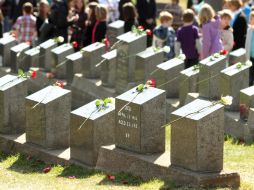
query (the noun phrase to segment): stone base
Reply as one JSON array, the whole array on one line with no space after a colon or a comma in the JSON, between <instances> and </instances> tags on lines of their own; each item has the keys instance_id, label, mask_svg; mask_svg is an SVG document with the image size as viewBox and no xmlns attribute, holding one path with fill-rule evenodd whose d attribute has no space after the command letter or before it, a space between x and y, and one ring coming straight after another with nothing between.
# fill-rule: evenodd
<instances>
[{"instance_id":1,"label":"stone base","mask_svg":"<svg viewBox=\"0 0 254 190\"><path fill-rule=\"evenodd\" d=\"M172 166L170 162L170 154L166 152L162 154L144 155L139 154L120 149L115 147L115 145L111 145L109 146L104 146L100 149L96 167L96 169L103 170L109 172L126 172L136 176L140 176L142 179L147 180L158 178L175 182L176 185L185 185L197 187L197 186L208 187L212 186L231 187L239 187L240 183L240 177L238 173L228 173L224 172L218 173L199 173L190 171L185 169Z\"/></svg>"},{"instance_id":2,"label":"stone base","mask_svg":"<svg viewBox=\"0 0 254 190\"><path fill-rule=\"evenodd\" d=\"M170 116L172 112L179 108L180 104L180 103L179 99L173 99L167 98L166 101L166 121L167 123L170 122Z\"/></svg>"},{"instance_id":3,"label":"stone base","mask_svg":"<svg viewBox=\"0 0 254 190\"><path fill-rule=\"evenodd\" d=\"M73 81L71 85L72 97L72 109L75 109L84 105L99 98L103 99L109 97L116 97L117 93L116 95L115 89L102 86L102 83L100 79L90 79L84 78L82 74L75 74Z\"/></svg>"},{"instance_id":4,"label":"stone base","mask_svg":"<svg viewBox=\"0 0 254 190\"><path fill-rule=\"evenodd\" d=\"M53 150L45 149L40 146L29 143L26 142L26 137L25 132L24 134L8 135L4 135L0 134L0 150L6 153L12 154L13 153L19 153L26 154L40 160L44 161L45 163L52 164L56 164L67 165L74 164L79 165L85 168L92 169L92 168L79 162L75 160L70 160L70 148Z\"/></svg>"},{"instance_id":5,"label":"stone base","mask_svg":"<svg viewBox=\"0 0 254 190\"><path fill-rule=\"evenodd\" d=\"M238 112L225 112L225 123L224 127L225 133L234 137L238 139L243 140L246 142L250 142L254 141L254 134L249 127L247 123L241 120L240 119L240 113Z\"/></svg>"}]
</instances>

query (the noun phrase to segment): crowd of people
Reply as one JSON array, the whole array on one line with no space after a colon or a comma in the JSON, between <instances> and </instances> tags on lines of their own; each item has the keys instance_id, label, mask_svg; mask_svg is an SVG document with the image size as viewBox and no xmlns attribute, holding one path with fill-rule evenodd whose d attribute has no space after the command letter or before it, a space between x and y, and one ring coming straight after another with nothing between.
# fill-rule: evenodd
<instances>
[{"instance_id":1,"label":"crowd of people","mask_svg":"<svg viewBox=\"0 0 254 190\"><path fill-rule=\"evenodd\" d=\"M130 0L43 0L37 2L34 0L2 0L1 3L0 29L2 34L11 30L19 42L41 43L53 37L62 36L65 42L77 42L78 49L96 42L100 42L107 37L107 28L108 24L119 19L125 21L124 28L124 32L131 31L133 26L141 26L146 30L153 31L153 35L149 37L147 45L158 47L169 46L171 50L166 56L168 60L182 53L186 56L185 64L186 68L190 67L198 63L198 61L222 50L229 52L241 48L246 48L248 58L254 63L254 24L254 11L252 4L249 0L223 0L223 5L222 10L216 12L213 7L201 0L188 0L187 9L184 10L180 5L178 0L171 0L157 16L156 0L136 0L135 4ZM254 70L252 66L252 76L254 75ZM251 77L251 84L254 82Z\"/></svg>"}]
</instances>

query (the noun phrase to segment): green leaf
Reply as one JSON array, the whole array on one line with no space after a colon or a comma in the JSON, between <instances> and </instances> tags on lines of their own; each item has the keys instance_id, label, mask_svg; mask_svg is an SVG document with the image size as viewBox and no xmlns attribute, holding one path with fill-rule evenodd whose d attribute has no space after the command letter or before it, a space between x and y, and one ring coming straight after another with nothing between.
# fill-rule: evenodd
<instances>
[{"instance_id":1,"label":"green leaf","mask_svg":"<svg viewBox=\"0 0 254 190\"><path fill-rule=\"evenodd\" d=\"M97 99L95 103L95 104L98 109L101 105L101 102L103 102L103 100L99 99Z\"/></svg>"},{"instance_id":2,"label":"green leaf","mask_svg":"<svg viewBox=\"0 0 254 190\"><path fill-rule=\"evenodd\" d=\"M142 92L144 89L144 84L139 84L141 85L138 85L136 90L140 92Z\"/></svg>"},{"instance_id":3,"label":"green leaf","mask_svg":"<svg viewBox=\"0 0 254 190\"><path fill-rule=\"evenodd\" d=\"M104 99L104 106L107 106L108 103L112 103L112 99L111 98L108 98Z\"/></svg>"},{"instance_id":4,"label":"green leaf","mask_svg":"<svg viewBox=\"0 0 254 190\"><path fill-rule=\"evenodd\" d=\"M18 76L23 77L24 75L24 73L22 69L18 69Z\"/></svg>"}]
</instances>

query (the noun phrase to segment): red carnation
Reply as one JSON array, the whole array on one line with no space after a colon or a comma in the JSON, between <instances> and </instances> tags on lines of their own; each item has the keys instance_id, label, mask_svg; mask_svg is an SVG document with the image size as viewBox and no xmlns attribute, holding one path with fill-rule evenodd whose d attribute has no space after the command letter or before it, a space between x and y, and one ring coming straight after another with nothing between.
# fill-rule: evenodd
<instances>
[{"instance_id":1,"label":"red carnation","mask_svg":"<svg viewBox=\"0 0 254 190\"><path fill-rule=\"evenodd\" d=\"M50 172L51 168L52 167L47 167L43 169L43 172L46 173Z\"/></svg>"},{"instance_id":2,"label":"red carnation","mask_svg":"<svg viewBox=\"0 0 254 190\"><path fill-rule=\"evenodd\" d=\"M228 53L228 51L224 49L220 51L220 55L227 55Z\"/></svg>"},{"instance_id":3,"label":"red carnation","mask_svg":"<svg viewBox=\"0 0 254 190\"><path fill-rule=\"evenodd\" d=\"M61 88L64 88L65 85L64 84L62 81L58 81L53 85L56 86L57 86Z\"/></svg>"},{"instance_id":4,"label":"red carnation","mask_svg":"<svg viewBox=\"0 0 254 190\"><path fill-rule=\"evenodd\" d=\"M72 44L73 48L78 48L78 42L77 41L73 41Z\"/></svg>"},{"instance_id":5,"label":"red carnation","mask_svg":"<svg viewBox=\"0 0 254 190\"><path fill-rule=\"evenodd\" d=\"M34 79L37 77L37 72L36 71L32 71L31 74L31 78Z\"/></svg>"},{"instance_id":6,"label":"red carnation","mask_svg":"<svg viewBox=\"0 0 254 190\"><path fill-rule=\"evenodd\" d=\"M106 49L106 51L107 53L110 47L110 42L107 36L103 41L105 45Z\"/></svg>"},{"instance_id":7,"label":"red carnation","mask_svg":"<svg viewBox=\"0 0 254 190\"><path fill-rule=\"evenodd\" d=\"M148 85L151 87L155 87L156 85L156 84L154 79L150 79L152 80L148 80Z\"/></svg>"},{"instance_id":8,"label":"red carnation","mask_svg":"<svg viewBox=\"0 0 254 190\"><path fill-rule=\"evenodd\" d=\"M143 32L144 28L143 26L142 26L138 26L138 30L142 30Z\"/></svg>"},{"instance_id":9,"label":"red carnation","mask_svg":"<svg viewBox=\"0 0 254 190\"><path fill-rule=\"evenodd\" d=\"M152 32L149 28L148 30L147 28L146 33L148 36L152 36Z\"/></svg>"},{"instance_id":10,"label":"red carnation","mask_svg":"<svg viewBox=\"0 0 254 190\"><path fill-rule=\"evenodd\" d=\"M108 180L112 180L111 181L115 180L115 176L111 175L107 175Z\"/></svg>"}]
</instances>

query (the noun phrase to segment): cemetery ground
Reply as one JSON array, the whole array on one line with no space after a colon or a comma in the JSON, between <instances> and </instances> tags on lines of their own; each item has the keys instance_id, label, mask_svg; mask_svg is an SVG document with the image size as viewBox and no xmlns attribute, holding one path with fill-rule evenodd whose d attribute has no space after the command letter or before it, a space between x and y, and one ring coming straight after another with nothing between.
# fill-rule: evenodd
<instances>
[{"instance_id":1,"label":"cemetery ground","mask_svg":"<svg viewBox=\"0 0 254 190\"><path fill-rule=\"evenodd\" d=\"M47 164L34 158L29 157L29 155L14 154L10 155L0 152L0 189L62 189L60 190L69 189L90 189L88 190L100 189L107 190L105 189L119 190L151 189L155 190L158 189L162 190L167 189L190 190L201 190L201 188L175 187L174 183L157 179L149 181L144 181L139 178L123 173L115 174L92 170L82 168L82 167L74 165L67 166ZM224 168L230 171L238 171L241 176L241 183L240 190L254 190L254 182L253 178L254 174L254 144L245 144L230 137L225 137L224 150ZM169 143L170 133L169 127L167 130L167 149L169 149ZM48 167L52 167L48 173L44 173L43 170ZM212 189L225 190L229 188L209 188Z\"/></svg>"}]
</instances>

